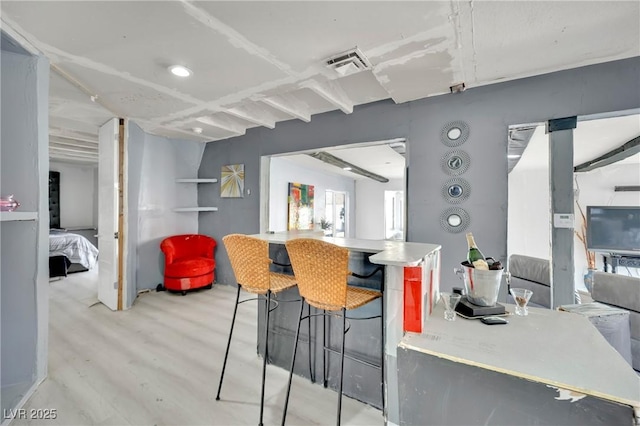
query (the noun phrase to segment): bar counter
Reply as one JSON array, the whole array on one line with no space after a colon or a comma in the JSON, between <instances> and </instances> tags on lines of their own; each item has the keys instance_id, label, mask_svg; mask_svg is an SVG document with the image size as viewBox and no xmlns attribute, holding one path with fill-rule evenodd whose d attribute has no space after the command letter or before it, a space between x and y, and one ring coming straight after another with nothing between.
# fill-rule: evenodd
<instances>
[{"instance_id":1,"label":"bar counter","mask_svg":"<svg viewBox=\"0 0 640 426\"><path fill-rule=\"evenodd\" d=\"M508 316L509 324L488 326L477 320L466 320L460 317L452 322L443 320L443 307L438 305L430 319L428 330L421 334L407 333L399 346L401 413L401 425L515 424L520 425L563 424L568 425L638 425L640 411L640 379L625 360L585 317L571 313L530 307L528 316ZM506 305L508 312L514 312L514 305Z\"/></svg>"},{"instance_id":2,"label":"bar counter","mask_svg":"<svg viewBox=\"0 0 640 426\"><path fill-rule=\"evenodd\" d=\"M384 266L384 276L377 274L369 280L350 279L349 284L382 290L383 298L348 313L348 317L368 317L377 315L384 309L385 324L381 333L381 321L374 319L350 322L351 328L346 338L345 353L366 361L369 365L345 359L343 394L382 409L380 386L380 371L371 365L379 365L383 358L385 365L385 408L384 417L387 424L396 425L400 423L398 392L397 348L403 337L404 266L422 266L422 321L426 320L437 299L440 279L440 245L393 241L324 237L321 232L306 231L254 234L253 236L270 242L270 257L280 263L289 263L284 244L293 238L315 238L350 249L349 270L364 276L380 266ZM286 369L290 367L291 354L299 307L298 303L283 302L300 298L295 288L278 295L279 307L271 313L270 329L269 362ZM315 317L310 326L302 324L300 342L294 370L296 374L322 382L322 322ZM328 386L337 390L338 355L328 354ZM329 321L328 332L328 346L339 350L339 332L338 321ZM260 304L258 315L258 351L264 355L263 331L265 314L264 305ZM291 268L280 268L279 272L292 274ZM381 349L384 344L384 358Z\"/></svg>"}]
</instances>

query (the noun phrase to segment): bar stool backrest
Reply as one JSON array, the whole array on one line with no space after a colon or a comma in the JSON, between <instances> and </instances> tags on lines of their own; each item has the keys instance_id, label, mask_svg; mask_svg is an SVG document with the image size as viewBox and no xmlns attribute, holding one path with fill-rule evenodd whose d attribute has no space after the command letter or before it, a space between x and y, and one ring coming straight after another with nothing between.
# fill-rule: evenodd
<instances>
[{"instance_id":1,"label":"bar stool backrest","mask_svg":"<svg viewBox=\"0 0 640 426\"><path fill-rule=\"evenodd\" d=\"M242 286L244 290L252 293L263 294L269 290L270 282L270 273L269 266L271 262L269 255L269 246L267 241L241 234L230 234L223 237L223 242L228 254L231 265L238 284Z\"/></svg>"},{"instance_id":2,"label":"bar stool backrest","mask_svg":"<svg viewBox=\"0 0 640 426\"><path fill-rule=\"evenodd\" d=\"M297 282L300 294L307 303L319 309L334 310L339 310L346 306L349 253L348 249L316 239L299 238L287 241L286 247Z\"/></svg>"}]
</instances>

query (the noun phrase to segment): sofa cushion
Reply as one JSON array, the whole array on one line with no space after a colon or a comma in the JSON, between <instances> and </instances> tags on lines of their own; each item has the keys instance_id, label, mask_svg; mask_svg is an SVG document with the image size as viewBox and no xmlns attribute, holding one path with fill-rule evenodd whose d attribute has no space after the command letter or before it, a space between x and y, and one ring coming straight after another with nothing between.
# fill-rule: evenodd
<instances>
[{"instance_id":1,"label":"sofa cushion","mask_svg":"<svg viewBox=\"0 0 640 426\"><path fill-rule=\"evenodd\" d=\"M191 258L182 258L175 261L165 267L165 276L174 278L193 277L206 274L212 272L215 267L215 262L212 258L196 257Z\"/></svg>"},{"instance_id":2,"label":"sofa cushion","mask_svg":"<svg viewBox=\"0 0 640 426\"><path fill-rule=\"evenodd\" d=\"M635 339L631 338L631 344L632 364L633 368L637 371L640 372L640 340Z\"/></svg>"},{"instance_id":3,"label":"sofa cushion","mask_svg":"<svg viewBox=\"0 0 640 426\"><path fill-rule=\"evenodd\" d=\"M622 275L597 271L594 274L594 278L592 292L592 298L596 301L612 305L636 312L640 312L640 278L633 277Z\"/></svg>"},{"instance_id":4,"label":"sofa cushion","mask_svg":"<svg viewBox=\"0 0 640 426\"><path fill-rule=\"evenodd\" d=\"M640 313L639 313L632 311L628 311L630 312L630 316L629 321L630 319L631 337L634 339L640 340Z\"/></svg>"},{"instance_id":5,"label":"sofa cushion","mask_svg":"<svg viewBox=\"0 0 640 426\"><path fill-rule=\"evenodd\" d=\"M515 277L545 285L545 286L550 287L551 277L551 266L549 261L543 259L522 255L512 254L509 259L509 271L513 277Z\"/></svg>"}]
</instances>

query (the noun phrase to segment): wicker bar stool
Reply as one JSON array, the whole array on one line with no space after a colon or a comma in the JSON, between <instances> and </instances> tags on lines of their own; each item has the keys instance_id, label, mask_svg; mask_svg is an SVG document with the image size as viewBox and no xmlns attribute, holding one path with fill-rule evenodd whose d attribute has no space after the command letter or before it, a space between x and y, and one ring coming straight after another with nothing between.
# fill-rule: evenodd
<instances>
[{"instance_id":1,"label":"wicker bar stool","mask_svg":"<svg viewBox=\"0 0 640 426\"><path fill-rule=\"evenodd\" d=\"M216 400L219 400L236 317L238 305L245 302L262 298L266 300L265 343L265 351L263 361L259 425L263 426L263 418L265 385L266 367L268 356L268 345L270 312L275 308L271 307L272 300L271 295L296 286L296 281L294 276L271 272L269 268L270 264L275 263L269 257L269 242L241 234L231 234L223 237L223 242L228 254L230 261L238 286L236 301L218 389ZM257 297L240 301L240 290L259 295Z\"/></svg>"},{"instance_id":2,"label":"wicker bar stool","mask_svg":"<svg viewBox=\"0 0 640 426\"><path fill-rule=\"evenodd\" d=\"M286 418L301 322L305 319L311 320L311 314L303 318L303 310L305 302L309 305L323 311L322 316L340 313L342 318L342 333L340 353L340 364L337 415L337 425L340 425L344 362L345 354L345 336L348 330L346 326L346 311L358 308L381 297L383 293L379 291L350 286L347 282L349 276L355 276L359 278L366 278L383 269L378 267L371 275L363 276L350 272L348 268L349 258L349 250L321 240L301 238L288 241L286 245L287 250L302 299L300 306L300 311L293 351L289 378L283 413L282 424L284 426ZM380 366L382 379L381 384L383 406L384 408L384 361ZM371 318L381 318L384 331L384 318L382 314ZM326 374L323 382L326 388ZM382 347L385 340L381 337ZM322 367L326 372L326 364ZM323 351L329 350L324 346Z\"/></svg>"}]
</instances>

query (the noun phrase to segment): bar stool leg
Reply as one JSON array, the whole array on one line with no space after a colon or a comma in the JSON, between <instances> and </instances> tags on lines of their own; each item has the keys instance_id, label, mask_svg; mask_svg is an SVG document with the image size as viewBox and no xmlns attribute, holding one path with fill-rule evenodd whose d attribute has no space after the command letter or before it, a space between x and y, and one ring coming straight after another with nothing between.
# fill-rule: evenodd
<instances>
[{"instance_id":1,"label":"bar stool leg","mask_svg":"<svg viewBox=\"0 0 640 426\"><path fill-rule=\"evenodd\" d=\"M340 426L341 420L341 407L342 399L343 377L344 357L345 349L345 345L346 313L346 309L342 307L342 335L341 356L339 376L340 378L338 394L337 422L337 426Z\"/></svg>"},{"instance_id":2,"label":"bar stool leg","mask_svg":"<svg viewBox=\"0 0 640 426\"><path fill-rule=\"evenodd\" d=\"M267 289L266 310L265 333L265 345L263 361L261 392L260 409L259 426L263 426L264 397L265 391L265 387L266 367L268 355L268 347L269 325L270 314L271 308L270 309L271 291Z\"/></svg>"},{"instance_id":3,"label":"bar stool leg","mask_svg":"<svg viewBox=\"0 0 640 426\"><path fill-rule=\"evenodd\" d=\"M315 383L315 372L312 366L312 356L311 333L311 305L308 305L308 351L309 365L309 369L310 379L312 383Z\"/></svg>"},{"instance_id":4,"label":"bar stool leg","mask_svg":"<svg viewBox=\"0 0 640 426\"><path fill-rule=\"evenodd\" d=\"M381 333L380 337L381 341L381 397L382 411L384 417L385 415L385 367L384 369L386 360L384 330L385 330L384 301L382 297L380 298L381 306Z\"/></svg>"},{"instance_id":5,"label":"bar stool leg","mask_svg":"<svg viewBox=\"0 0 640 426\"><path fill-rule=\"evenodd\" d=\"M301 299L299 318L298 325L297 324L296 334L293 351L289 378L285 400L284 410L283 408L282 426L286 425L285 424L288 405L290 393L295 362L295 360L301 323L304 305L304 299Z\"/></svg>"},{"instance_id":6,"label":"bar stool leg","mask_svg":"<svg viewBox=\"0 0 640 426\"><path fill-rule=\"evenodd\" d=\"M220 400L220 395L227 361L228 357L231 340L235 322L241 288L241 287L238 283L237 295L232 320L227 346L224 359L223 364L219 385L217 393L216 400Z\"/></svg>"},{"instance_id":7,"label":"bar stool leg","mask_svg":"<svg viewBox=\"0 0 640 426\"><path fill-rule=\"evenodd\" d=\"M324 388L327 388L328 384L327 377L327 366L326 353L327 349L326 334L326 328L327 317L326 310L323 310L323 346L322 350L323 354L323 384Z\"/></svg>"}]
</instances>

